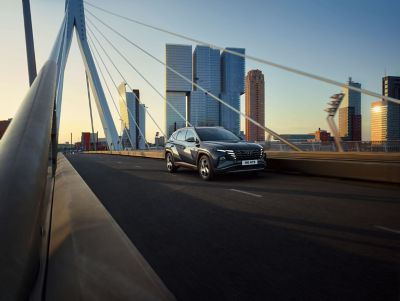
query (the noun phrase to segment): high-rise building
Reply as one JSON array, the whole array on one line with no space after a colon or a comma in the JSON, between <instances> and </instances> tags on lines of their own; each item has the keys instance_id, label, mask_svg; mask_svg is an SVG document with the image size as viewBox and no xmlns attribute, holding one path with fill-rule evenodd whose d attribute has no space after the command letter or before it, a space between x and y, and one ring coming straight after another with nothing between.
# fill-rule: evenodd
<instances>
[{"instance_id":1,"label":"high-rise building","mask_svg":"<svg viewBox=\"0 0 400 301\"><path fill-rule=\"evenodd\" d=\"M190 122L193 126L204 126L208 125L207 122L207 108L206 104L207 100L207 96L203 91L197 90L195 91L191 91L189 99L189 103L188 107L189 109L188 118ZM218 123L216 124L212 124L214 125L218 125ZM218 109L219 111L219 107L218 105Z\"/></svg>"},{"instance_id":2,"label":"high-rise building","mask_svg":"<svg viewBox=\"0 0 400 301\"><path fill-rule=\"evenodd\" d=\"M342 101L341 106L339 109L339 132L340 136L343 140L352 141L361 141L362 132L361 129L362 120L361 115L361 93L347 88L343 88L344 97ZM350 77L347 85L358 88L362 88L360 83L353 82L351 77Z\"/></svg>"},{"instance_id":3,"label":"high-rise building","mask_svg":"<svg viewBox=\"0 0 400 301\"><path fill-rule=\"evenodd\" d=\"M134 149L141 149L145 148L145 105L140 103L140 91L135 89L131 92L127 92L125 83L123 83L119 86L120 102L121 121L122 143L124 148L128 147Z\"/></svg>"},{"instance_id":4,"label":"high-rise building","mask_svg":"<svg viewBox=\"0 0 400 301\"><path fill-rule=\"evenodd\" d=\"M387 141L388 128L387 127L387 113L388 107L385 101L376 101L371 104L371 141L379 142L382 141Z\"/></svg>"},{"instance_id":5,"label":"high-rise building","mask_svg":"<svg viewBox=\"0 0 400 301\"><path fill-rule=\"evenodd\" d=\"M177 129L186 126L186 122L179 114L186 118L190 115L187 109L187 104L189 100L190 92L192 89L192 84L186 81L167 68L166 69L166 98L170 105L166 104L166 129L168 137ZM170 67L187 78L192 80L192 46L190 45L167 44L166 46L165 59L166 65ZM169 106L172 105L175 109L175 110Z\"/></svg>"},{"instance_id":6,"label":"high-rise building","mask_svg":"<svg viewBox=\"0 0 400 301\"><path fill-rule=\"evenodd\" d=\"M265 126L265 84L264 77L263 73L259 70L252 70L247 73L246 80L245 107L245 111L246 115L253 119L261 125ZM265 131L248 120L246 118L246 137L248 141L265 141Z\"/></svg>"},{"instance_id":7,"label":"high-rise building","mask_svg":"<svg viewBox=\"0 0 400 301\"><path fill-rule=\"evenodd\" d=\"M240 111L240 97L244 92L245 70L245 58L226 52L222 52L221 57L221 99L234 108ZM220 124L227 129L238 135L240 131L240 117L238 114L222 104L220 106ZM245 49L241 48L225 48L228 50L234 51L241 54L245 54Z\"/></svg>"},{"instance_id":8,"label":"high-rise building","mask_svg":"<svg viewBox=\"0 0 400 301\"><path fill-rule=\"evenodd\" d=\"M387 107L387 140L400 140L400 105L392 102L383 101ZM382 78L382 95L390 97L400 99L400 77L392 76L386 76Z\"/></svg>"},{"instance_id":9,"label":"high-rise building","mask_svg":"<svg viewBox=\"0 0 400 301\"><path fill-rule=\"evenodd\" d=\"M193 81L200 86L217 97L221 94L221 74L220 51L206 46L196 46L193 55ZM193 125L198 126L204 125L207 126L218 126L220 122L219 117L220 113L219 102L203 92L198 90L196 86L193 86L193 91L190 100L190 121Z\"/></svg>"}]
</instances>

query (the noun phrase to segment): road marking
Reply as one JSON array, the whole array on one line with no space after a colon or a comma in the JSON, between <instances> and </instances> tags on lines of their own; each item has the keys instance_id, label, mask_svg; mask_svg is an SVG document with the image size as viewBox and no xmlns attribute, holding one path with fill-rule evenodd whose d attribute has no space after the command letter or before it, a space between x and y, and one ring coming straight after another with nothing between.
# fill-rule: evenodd
<instances>
[{"instance_id":1,"label":"road marking","mask_svg":"<svg viewBox=\"0 0 400 301\"><path fill-rule=\"evenodd\" d=\"M229 189L232 191L248 195L260 198L263 196L261 195L255 194L248 192L240 190L234 189Z\"/></svg>"},{"instance_id":2,"label":"road marking","mask_svg":"<svg viewBox=\"0 0 400 301\"><path fill-rule=\"evenodd\" d=\"M374 226L374 227L382 230L398 234L400 234L400 231L398 230L388 228L383 226L377 225Z\"/></svg>"},{"instance_id":3,"label":"road marking","mask_svg":"<svg viewBox=\"0 0 400 301\"><path fill-rule=\"evenodd\" d=\"M137 168L141 168L142 167L138 165L134 166Z\"/></svg>"}]
</instances>

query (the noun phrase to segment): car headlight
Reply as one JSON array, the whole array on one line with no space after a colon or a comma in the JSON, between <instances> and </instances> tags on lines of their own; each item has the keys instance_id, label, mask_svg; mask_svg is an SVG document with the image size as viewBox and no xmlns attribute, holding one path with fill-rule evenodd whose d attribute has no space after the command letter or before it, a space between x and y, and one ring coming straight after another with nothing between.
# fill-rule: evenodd
<instances>
[{"instance_id":1,"label":"car headlight","mask_svg":"<svg viewBox=\"0 0 400 301\"><path fill-rule=\"evenodd\" d=\"M224 155L232 159L236 160L236 156L234 151L232 150L228 150L218 149L215 151L220 152L226 154Z\"/></svg>"}]
</instances>

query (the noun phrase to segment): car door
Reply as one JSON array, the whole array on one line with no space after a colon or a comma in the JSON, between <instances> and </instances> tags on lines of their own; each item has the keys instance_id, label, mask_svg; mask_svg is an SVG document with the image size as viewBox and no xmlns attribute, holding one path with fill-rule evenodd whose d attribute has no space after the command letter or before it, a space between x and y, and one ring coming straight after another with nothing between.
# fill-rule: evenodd
<instances>
[{"instance_id":1,"label":"car door","mask_svg":"<svg viewBox=\"0 0 400 301\"><path fill-rule=\"evenodd\" d=\"M179 130L173 133L167 143L167 145L172 153L175 161L179 161L180 159L178 151L176 146L176 142L177 136L179 132Z\"/></svg>"},{"instance_id":2,"label":"car door","mask_svg":"<svg viewBox=\"0 0 400 301\"><path fill-rule=\"evenodd\" d=\"M197 144L196 141L198 140L197 137L196 133L191 129L187 129L186 135L185 138L185 148L183 149L182 156L182 160L187 163L194 165L196 165Z\"/></svg>"},{"instance_id":3,"label":"car door","mask_svg":"<svg viewBox=\"0 0 400 301\"><path fill-rule=\"evenodd\" d=\"M177 162L178 161L185 161L184 158L184 152L186 145L185 143L186 129L183 129L178 132L177 137L174 144L175 144L176 150L178 157L179 158L175 158Z\"/></svg>"}]
</instances>

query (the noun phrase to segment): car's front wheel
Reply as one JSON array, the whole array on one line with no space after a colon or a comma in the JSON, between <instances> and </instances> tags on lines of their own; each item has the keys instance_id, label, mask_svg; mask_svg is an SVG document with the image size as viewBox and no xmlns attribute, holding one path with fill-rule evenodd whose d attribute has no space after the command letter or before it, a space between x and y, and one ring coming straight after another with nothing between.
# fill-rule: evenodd
<instances>
[{"instance_id":1,"label":"car's front wheel","mask_svg":"<svg viewBox=\"0 0 400 301\"><path fill-rule=\"evenodd\" d=\"M213 179L214 175L214 170L212 164L212 163L209 157L205 155L202 155L200 159L198 165L198 169L200 177L204 180L206 180L208 181Z\"/></svg>"},{"instance_id":2,"label":"car's front wheel","mask_svg":"<svg viewBox=\"0 0 400 301\"><path fill-rule=\"evenodd\" d=\"M172 173L176 172L178 168L175 166L173 156L172 154L168 152L166 156L166 160L167 170L171 173Z\"/></svg>"}]
</instances>

